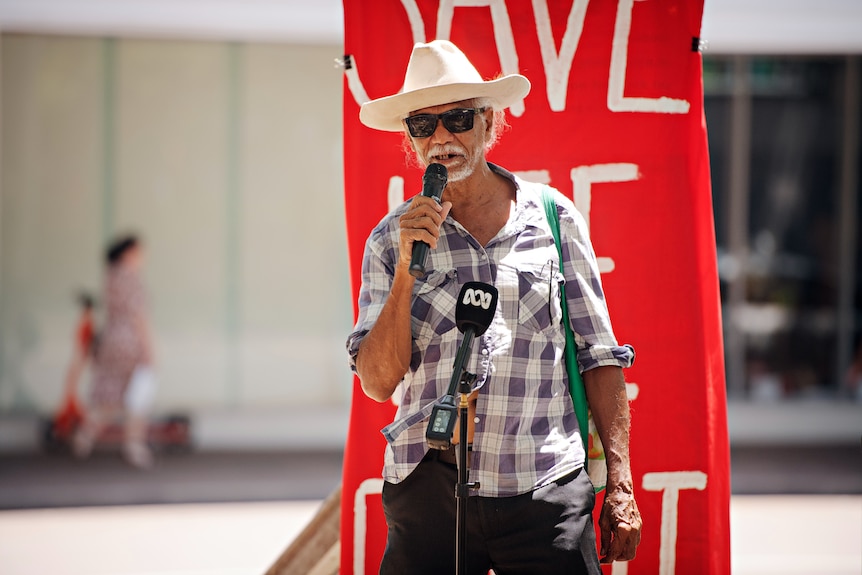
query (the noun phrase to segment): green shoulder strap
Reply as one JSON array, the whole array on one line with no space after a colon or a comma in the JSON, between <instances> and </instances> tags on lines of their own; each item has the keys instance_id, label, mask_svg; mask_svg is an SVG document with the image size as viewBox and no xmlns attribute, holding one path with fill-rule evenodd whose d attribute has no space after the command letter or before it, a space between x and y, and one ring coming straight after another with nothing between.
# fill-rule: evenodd
<instances>
[{"instance_id":1,"label":"green shoulder strap","mask_svg":"<svg viewBox=\"0 0 862 575\"><path fill-rule=\"evenodd\" d=\"M588 420L588 406L583 382L577 362L577 349L568 311L567 299L565 293L565 285L561 282L560 287L562 318L565 328L566 341L565 352L565 359L569 380L569 387L582 438L585 452L588 448L589 425ZM558 254L560 273L564 275L564 263L560 233L559 217L557 209L557 204L550 188L545 185L542 189L542 198L544 205L546 217L553 234Z\"/></svg>"}]
</instances>

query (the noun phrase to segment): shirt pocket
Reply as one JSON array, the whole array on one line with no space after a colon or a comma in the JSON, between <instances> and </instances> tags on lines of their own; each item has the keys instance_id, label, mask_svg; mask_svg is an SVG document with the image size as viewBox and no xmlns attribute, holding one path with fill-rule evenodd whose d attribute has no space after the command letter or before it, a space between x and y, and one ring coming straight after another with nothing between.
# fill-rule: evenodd
<instances>
[{"instance_id":1,"label":"shirt pocket","mask_svg":"<svg viewBox=\"0 0 862 575\"><path fill-rule=\"evenodd\" d=\"M422 283L417 282L411 310L411 325L414 338L421 346L436 337L442 336L456 327L455 320L455 311L459 287L457 281L457 270L453 269L446 271L435 271L430 273Z\"/></svg>"},{"instance_id":2,"label":"shirt pocket","mask_svg":"<svg viewBox=\"0 0 862 575\"><path fill-rule=\"evenodd\" d=\"M555 261L551 260L541 264L534 264L524 263L518 266L517 272L518 278L518 310L519 324L528 328L534 332L546 333L558 330L561 324L562 316L560 297L560 284L563 280Z\"/></svg>"}]
</instances>

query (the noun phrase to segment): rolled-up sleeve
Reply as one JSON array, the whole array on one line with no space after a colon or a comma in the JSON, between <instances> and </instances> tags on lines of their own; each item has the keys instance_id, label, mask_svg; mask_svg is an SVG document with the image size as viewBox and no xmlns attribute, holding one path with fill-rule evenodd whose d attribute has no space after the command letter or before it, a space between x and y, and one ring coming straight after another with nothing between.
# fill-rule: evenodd
<instances>
[{"instance_id":1,"label":"rolled-up sleeve","mask_svg":"<svg viewBox=\"0 0 862 575\"><path fill-rule=\"evenodd\" d=\"M634 359L634 349L629 345L619 345L612 329L610 317L602 286L596 257L589 236L586 222L571 202L558 202L565 266L565 288L570 318L578 350L578 365L582 372L602 366L630 367Z\"/></svg>"}]
</instances>

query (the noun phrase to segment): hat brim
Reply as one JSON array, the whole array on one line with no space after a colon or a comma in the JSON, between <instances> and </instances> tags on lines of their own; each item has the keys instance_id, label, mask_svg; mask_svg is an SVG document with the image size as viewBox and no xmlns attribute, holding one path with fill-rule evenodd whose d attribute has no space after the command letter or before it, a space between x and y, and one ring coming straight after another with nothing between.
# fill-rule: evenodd
<instances>
[{"instance_id":1,"label":"hat brim","mask_svg":"<svg viewBox=\"0 0 862 575\"><path fill-rule=\"evenodd\" d=\"M470 83L455 83L423 88L370 101L361 105L359 116L360 120L364 125L377 130L396 132L403 130L402 120L412 112L421 109L476 98L487 98L493 100L495 109L504 109L523 99L530 92L530 82L526 77L516 74L512 74L491 81Z\"/></svg>"}]
</instances>

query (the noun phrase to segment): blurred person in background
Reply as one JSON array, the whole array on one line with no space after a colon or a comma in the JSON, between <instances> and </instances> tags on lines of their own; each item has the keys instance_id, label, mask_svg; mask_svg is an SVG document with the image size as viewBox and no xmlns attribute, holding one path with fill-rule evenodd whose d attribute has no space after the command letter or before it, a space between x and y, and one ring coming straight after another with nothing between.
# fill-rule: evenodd
<instances>
[{"instance_id":1,"label":"blurred person in background","mask_svg":"<svg viewBox=\"0 0 862 575\"><path fill-rule=\"evenodd\" d=\"M124 418L122 453L128 463L139 468L150 468L153 464L153 456L147 442L149 412L155 391L153 343L148 317L146 296L142 278L143 248L139 239L132 234L118 239L107 249L107 272L104 297L105 323L94 358L93 380L84 422L73 440L73 450L77 457L84 458L89 455L107 424L119 418Z\"/></svg>"},{"instance_id":2,"label":"blurred person in background","mask_svg":"<svg viewBox=\"0 0 862 575\"><path fill-rule=\"evenodd\" d=\"M65 377L62 403L54 417L52 424L52 439L68 441L83 419L83 413L78 398L78 389L81 376L94 353L97 338L94 317L95 300L89 293L83 292L77 296L80 313L75 330L72 355Z\"/></svg>"}]
</instances>

